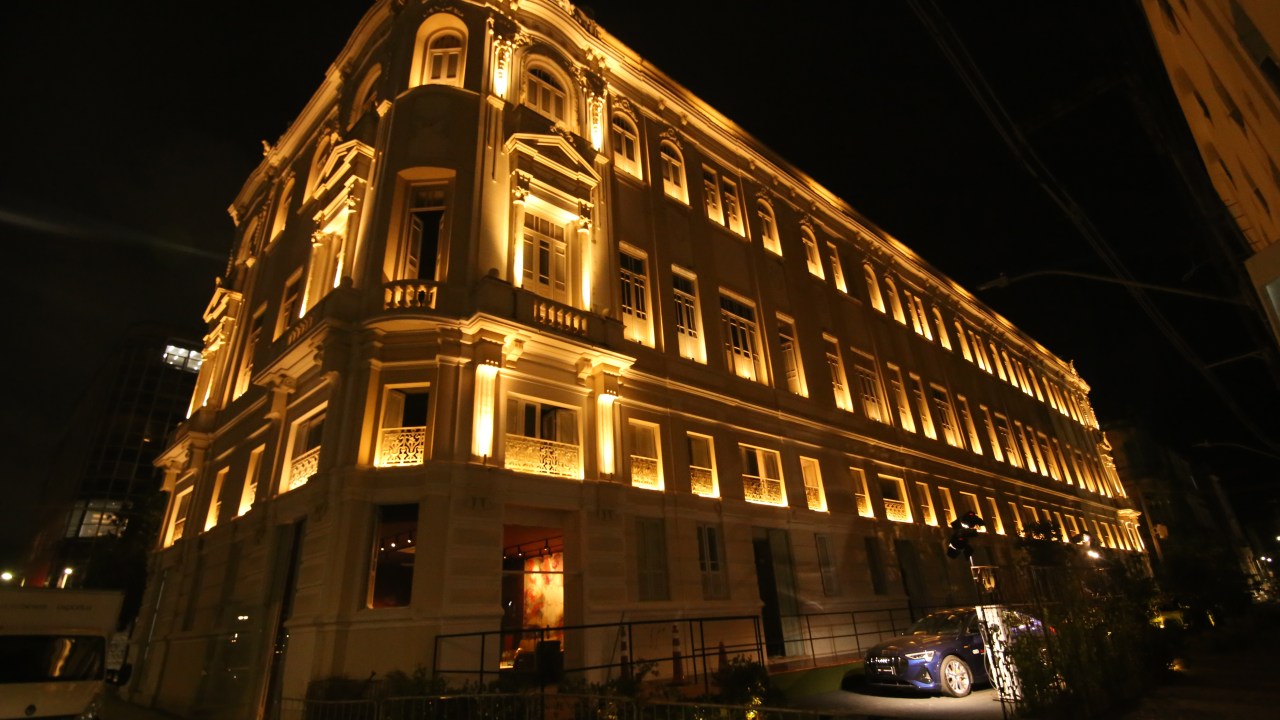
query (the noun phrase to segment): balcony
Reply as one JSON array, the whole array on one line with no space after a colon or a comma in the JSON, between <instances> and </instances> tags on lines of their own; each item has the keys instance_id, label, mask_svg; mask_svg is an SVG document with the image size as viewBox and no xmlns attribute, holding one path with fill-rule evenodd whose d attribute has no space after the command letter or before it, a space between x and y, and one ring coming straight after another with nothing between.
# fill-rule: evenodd
<instances>
[{"instance_id":1,"label":"balcony","mask_svg":"<svg viewBox=\"0 0 1280 720\"><path fill-rule=\"evenodd\" d=\"M713 470L709 468L690 466L689 471L691 490L696 495L712 497L717 496L717 492Z\"/></svg>"},{"instance_id":2,"label":"balcony","mask_svg":"<svg viewBox=\"0 0 1280 720\"><path fill-rule=\"evenodd\" d=\"M421 280L401 280L384 284L384 310L409 309L434 309L436 305L437 289L437 283Z\"/></svg>"},{"instance_id":3,"label":"balcony","mask_svg":"<svg viewBox=\"0 0 1280 720\"><path fill-rule=\"evenodd\" d=\"M885 498L884 503L886 517L889 521L908 523L912 522L912 517L909 509L906 503L900 500L896 500Z\"/></svg>"},{"instance_id":4,"label":"balcony","mask_svg":"<svg viewBox=\"0 0 1280 720\"><path fill-rule=\"evenodd\" d=\"M413 466L424 464L427 427L404 427L400 428L385 428L380 432L377 466L382 467Z\"/></svg>"},{"instance_id":5,"label":"balcony","mask_svg":"<svg viewBox=\"0 0 1280 720\"><path fill-rule=\"evenodd\" d=\"M777 479L759 477L754 475L742 474L745 500L751 502L774 505L785 505L785 500L781 480Z\"/></svg>"},{"instance_id":6,"label":"balcony","mask_svg":"<svg viewBox=\"0 0 1280 720\"><path fill-rule=\"evenodd\" d=\"M805 490L806 494L807 507L812 510L816 510L820 511L825 510L825 504L821 488L814 486L806 486Z\"/></svg>"},{"instance_id":7,"label":"balcony","mask_svg":"<svg viewBox=\"0 0 1280 720\"><path fill-rule=\"evenodd\" d=\"M317 446L295 457L292 461L290 467L290 477L289 490L295 489L307 483L310 477L318 471L318 463L321 447Z\"/></svg>"},{"instance_id":8,"label":"balcony","mask_svg":"<svg viewBox=\"0 0 1280 720\"><path fill-rule=\"evenodd\" d=\"M569 444L518 435L507 434L505 438L505 468L518 472L573 479L582 479L581 452L577 445Z\"/></svg>"},{"instance_id":9,"label":"balcony","mask_svg":"<svg viewBox=\"0 0 1280 720\"><path fill-rule=\"evenodd\" d=\"M663 486L657 458L631 455L631 481L633 486L647 489L662 490Z\"/></svg>"},{"instance_id":10,"label":"balcony","mask_svg":"<svg viewBox=\"0 0 1280 720\"><path fill-rule=\"evenodd\" d=\"M874 514L870 498L865 494L860 493L856 495L857 509L858 515L862 517L873 518Z\"/></svg>"}]
</instances>

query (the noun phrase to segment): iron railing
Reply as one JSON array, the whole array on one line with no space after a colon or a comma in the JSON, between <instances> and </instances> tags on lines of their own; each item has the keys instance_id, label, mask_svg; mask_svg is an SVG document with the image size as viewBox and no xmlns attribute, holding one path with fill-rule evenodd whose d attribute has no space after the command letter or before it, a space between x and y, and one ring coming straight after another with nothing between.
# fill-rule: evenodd
<instances>
[{"instance_id":1,"label":"iron railing","mask_svg":"<svg viewBox=\"0 0 1280 720\"><path fill-rule=\"evenodd\" d=\"M835 716L828 712L782 708L751 707L693 702L654 702L621 696L579 695L552 693L494 694L482 694L405 697L343 701L329 700L286 699L281 702L278 720L629 720L834 720Z\"/></svg>"}]
</instances>

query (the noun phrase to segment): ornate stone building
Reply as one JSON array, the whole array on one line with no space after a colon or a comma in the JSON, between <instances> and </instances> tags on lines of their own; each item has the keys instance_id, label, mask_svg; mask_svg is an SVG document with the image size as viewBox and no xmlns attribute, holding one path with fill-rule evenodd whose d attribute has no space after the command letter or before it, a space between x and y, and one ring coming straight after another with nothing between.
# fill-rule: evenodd
<instances>
[{"instance_id":1,"label":"ornate stone building","mask_svg":"<svg viewBox=\"0 0 1280 720\"><path fill-rule=\"evenodd\" d=\"M470 660L491 671L518 665L529 638L499 630L734 616L758 618L769 656L817 653L796 633L801 618L821 613L965 601L974 593L966 566L944 558L948 522L971 508L989 521L984 561L1007 564L1021 523L1048 519L1072 536L1086 530L1119 552L1140 550L1136 524L1087 398L1088 387L1075 371L882 230L640 58L567 2L376 1L299 117L267 153L230 208L238 226L231 263L204 315L210 327L190 417L162 458L172 499L137 635L132 699L185 714L249 718L323 677L439 666L440 635L488 631L496 637ZM568 666L609 665L621 657L616 626L601 634L559 634ZM672 650L670 636L630 638L632 657Z\"/></svg>"}]
</instances>

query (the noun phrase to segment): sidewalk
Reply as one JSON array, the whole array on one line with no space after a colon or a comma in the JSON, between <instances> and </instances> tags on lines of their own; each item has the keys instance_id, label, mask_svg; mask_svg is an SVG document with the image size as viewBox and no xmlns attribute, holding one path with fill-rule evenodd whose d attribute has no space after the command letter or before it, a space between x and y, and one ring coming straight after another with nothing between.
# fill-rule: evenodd
<instances>
[{"instance_id":1,"label":"sidewalk","mask_svg":"<svg viewBox=\"0 0 1280 720\"><path fill-rule=\"evenodd\" d=\"M178 716L129 703L117 697L112 693L108 693L103 697L102 714L102 720L183 720Z\"/></svg>"},{"instance_id":2,"label":"sidewalk","mask_svg":"<svg viewBox=\"0 0 1280 720\"><path fill-rule=\"evenodd\" d=\"M1239 652L1203 649L1192 650L1189 657L1165 683L1150 690L1142 699L1138 707L1118 716L1126 720L1210 720L1216 718L1251 718L1276 717L1280 710L1280 687L1267 663L1261 658L1249 658L1253 653L1243 649Z\"/></svg>"}]
</instances>

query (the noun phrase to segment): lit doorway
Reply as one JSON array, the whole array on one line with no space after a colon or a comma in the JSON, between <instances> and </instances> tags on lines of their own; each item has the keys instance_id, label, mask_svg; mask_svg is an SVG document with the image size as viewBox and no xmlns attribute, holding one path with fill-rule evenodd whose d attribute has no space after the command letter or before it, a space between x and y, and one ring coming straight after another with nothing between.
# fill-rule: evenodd
<instances>
[{"instance_id":1,"label":"lit doorway","mask_svg":"<svg viewBox=\"0 0 1280 720\"><path fill-rule=\"evenodd\" d=\"M504 529L501 600L503 609L500 668L518 670L533 662L540 642L544 652L562 650L565 615L564 592L564 534L561 528L514 525L505 525Z\"/></svg>"}]
</instances>

